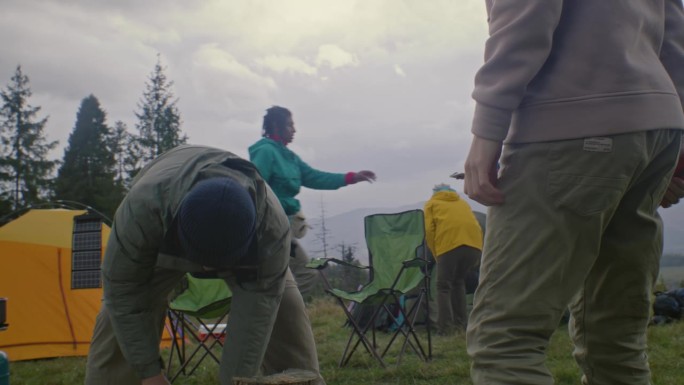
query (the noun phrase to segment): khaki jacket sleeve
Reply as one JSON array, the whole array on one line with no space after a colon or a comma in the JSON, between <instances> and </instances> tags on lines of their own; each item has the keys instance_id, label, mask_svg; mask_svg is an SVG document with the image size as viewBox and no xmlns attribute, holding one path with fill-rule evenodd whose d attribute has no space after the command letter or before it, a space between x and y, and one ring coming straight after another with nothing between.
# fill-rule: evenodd
<instances>
[{"instance_id":1,"label":"khaki jacket sleeve","mask_svg":"<svg viewBox=\"0 0 684 385\"><path fill-rule=\"evenodd\" d=\"M473 97L477 101L472 128L473 135L492 140L503 141L507 134L514 110L519 106L528 85L545 63L551 51L554 32L559 22L563 6L563 0L528 0L522 1L500 0L487 0L487 5L489 28L489 37L485 46L485 62L476 75Z\"/></svg>"},{"instance_id":2,"label":"khaki jacket sleeve","mask_svg":"<svg viewBox=\"0 0 684 385\"><path fill-rule=\"evenodd\" d=\"M162 237L162 226L153 224L150 215L141 216L140 212L135 209L128 200L124 200L117 213L107 246L102 269L104 294L104 302L109 311L114 332L125 359L143 379L161 373L158 335L160 330L153 312L158 302L165 298L152 298L150 287L159 246L158 242ZM145 218L144 222L137 218ZM151 214L144 210L144 214Z\"/></svg>"}]
</instances>

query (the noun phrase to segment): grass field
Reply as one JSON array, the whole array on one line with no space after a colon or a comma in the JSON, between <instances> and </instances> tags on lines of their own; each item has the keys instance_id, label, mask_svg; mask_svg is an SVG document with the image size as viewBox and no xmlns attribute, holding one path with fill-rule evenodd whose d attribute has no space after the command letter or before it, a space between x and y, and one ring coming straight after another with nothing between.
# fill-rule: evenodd
<instances>
[{"instance_id":1,"label":"grass field","mask_svg":"<svg viewBox=\"0 0 684 385\"><path fill-rule=\"evenodd\" d=\"M469 373L469 360L465 352L465 342L463 337L449 337L433 336L433 360L427 363L421 361L412 353L405 354L401 367L392 366L383 370L363 351L357 351L347 368L339 368L337 364L348 335L348 329L342 327L344 316L340 308L328 299L321 299L313 302L309 308L318 346L322 372L329 385L354 385L365 384L398 385L427 385L470 384ZM650 360L653 373L653 383L659 385L681 385L684 381L684 322L654 327L649 330ZM61 358L55 359L10 363L10 384L15 385L71 385L83 383L85 358ZM556 380L557 385L579 385L579 372L570 354L572 349L566 329L562 327L555 333L548 352L548 365ZM217 364L206 359L197 372L191 376L182 376L173 384L182 385L218 385ZM388 362L394 362L391 355Z\"/></svg>"}]
</instances>

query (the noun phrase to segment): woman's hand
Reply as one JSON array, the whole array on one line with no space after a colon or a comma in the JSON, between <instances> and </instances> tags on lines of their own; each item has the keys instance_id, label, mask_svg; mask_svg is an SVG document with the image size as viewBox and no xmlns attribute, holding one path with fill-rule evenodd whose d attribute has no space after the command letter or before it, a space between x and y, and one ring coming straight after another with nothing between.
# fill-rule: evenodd
<instances>
[{"instance_id":1,"label":"woman's hand","mask_svg":"<svg viewBox=\"0 0 684 385\"><path fill-rule=\"evenodd\" d=\"M374 172L366 170L361 170L363 171L356 172L353 177L353 183L357 183L363 181L365 181L371 183L375 181L376 180L376 176Z\"/></svg>"}]
</instances>

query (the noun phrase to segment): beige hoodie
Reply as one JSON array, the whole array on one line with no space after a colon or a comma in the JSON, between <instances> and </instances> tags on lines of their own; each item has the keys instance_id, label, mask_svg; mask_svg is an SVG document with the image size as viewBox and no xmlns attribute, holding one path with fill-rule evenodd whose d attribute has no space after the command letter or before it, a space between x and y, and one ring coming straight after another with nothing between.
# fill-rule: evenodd
<instances>
[{"instance_id":1,"label":"beige hoodie","mask_svg":"<svg viewBox=\"0 0 684 385\"><path fill-rule=\"evenodd\" d=\"M490 35L485 47L485 63L476 75L473 96L477 103L472 129L475 136L512 143L539 142L608 135L665 128L684 128L684 13L681 0L486 0Z\"/></svg>"}]
</instances>

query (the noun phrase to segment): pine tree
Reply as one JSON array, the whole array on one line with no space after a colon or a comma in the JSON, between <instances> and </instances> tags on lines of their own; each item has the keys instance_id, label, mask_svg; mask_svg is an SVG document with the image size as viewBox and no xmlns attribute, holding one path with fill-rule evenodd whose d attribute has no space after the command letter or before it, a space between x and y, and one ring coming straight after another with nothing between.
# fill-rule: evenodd
<instances>
[{"instance_id":1,"label":"pine tree","mask_svg":"<svg viewBox=\"0 0 684 385\"><path fill-rule=\"evenodd\" d=\"M119 183L126 189L129 187L133 177L142 166L142 152L138 138L129 132L126 124L121 121L116 121L109 140L114 155L116 166L115 170L116 174L115 179Z\"/></svg>"},{"instance_id":2,"label":"pine tree","mask_svg":"<svg viewBox=\"0 0 684 385\"><path fill-rule=\"evenodd\" d=\"M366 271L354 268L339 264L341 265L332 265L325 271L328 280L333 287L348 291L353 291L357 289L368 281L368 275ZM349 264L360 266L360 262L355 258L356 247L342 243L337 246L342 260Z\"/></svg>"},{"instance_id":3,"label":"pine tree","mask_svg":"<svg viewBox=\"0 0 684 385\"><path fill-rule=\"evenodd\" d=\"M12 203L9 197L4 196L5 194L0 194L0 226L4 225L6 221L4 220L4 216L12 212ZM4 193L4 189L3 192Z\"/></svg>"},{"instance_id":4,"label":"pine tree","mask_svg":"<svg viewBox=\"0 0 684 385\"><path fill-rule=\"evenodd\" d=\"M17 66L15 73L6 89L0 91L2 106L0 110L0 174L0 194L5 202L10 202L11 208L15 210L29 205L38 203L49 196L51 189L51 175L58 161L47 159L47 153L57 145L58 141L48 142L44 134L44 128L48 118L36 119L41 107L34 107L29 104L29 99L32 95L29 85L29 78L22 73L21 66Z\"/></svg>"},{"instance_id":5,"label":"pine tree","mask_svg":"<svg viewBox=\"0 0 684 385\"><path fill-rule=\"evenodd\" d=\"M367 278L366 272L358 269L350 268L342 268L342 280L345 286L344 289L351 291L357 290L360 285L366 282ZM355 258L356 247L342 243L338 246L342 256L342 260L349 264L360 265L359 261Z\"/></svg>"},{"instance_id":6,"label":"pine tree","mask_svg":"<svg viewBox=\"0 0 684 385\"><path fill-rule=\"evenodd\" d=\"M113 145L111 129L106 125L106 115L95 96L91 95L82 100L77 116L74 128L69 138L68 145L64 152L64 157L55 182L55 194L57 199L78 202L89 206L111 217L123 196L123 184L116 179L116 163Z\"/></svg>"},{"instance_id":7,"label":"pine tree","mask_svg":"<svg viewBox=\"0 0 684 385\"><path fill-rule=\"evenodd\" d=\"M133 174L137 173L143 165L162 153L187 141L187 136L182 134L180 129L181 121L180 113L176 105L177 101L171 90L174 82L167 80L159 56L154 70L150 76L141 100L138 105L140 111L135 113L138 119L136 126L138 133L137 141L140 147L140 160L141 164L134 168Z\"/></svg>"}]
</instances>

